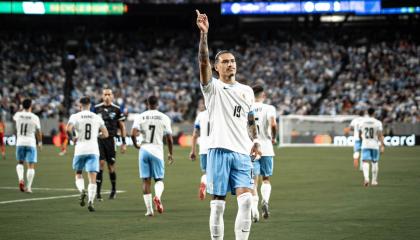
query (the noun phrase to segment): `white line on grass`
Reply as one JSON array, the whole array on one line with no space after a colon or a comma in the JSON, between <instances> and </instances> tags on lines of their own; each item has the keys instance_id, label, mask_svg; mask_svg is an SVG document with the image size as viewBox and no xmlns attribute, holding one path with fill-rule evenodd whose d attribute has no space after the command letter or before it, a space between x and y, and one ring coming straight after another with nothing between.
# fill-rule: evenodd
<instances>
[{"instance_id":1,"label":"white line on grass","mask_svg":"<svg viewBox=\"0 0 420 240\"><path fill-rule=\"evenodd\" d=\"M32 190L47 191L76 191L76 189L74 188L32 188ZM0 189L11 190L17 190L20 188L16 187L0 187Z\"/></svg>"},{"instance_id":2,"label":"white line on grass","mask_svg":"<svg viewBox=\"0 0 420 240\"><path fill-rule=\"evenodd\" d=\"M80 194L74 194L72 195L66 195L50 197L38 198L21 199L15 200L5 201L1 201L0 204L18 203L21 202L38 201L44 200L59 199L75 197L80 196ZM117 191L117 193L123 193L126 191ZM109 190L108 192L104 192L105 194L110 193Z\"/></svg>"}]
</instances>

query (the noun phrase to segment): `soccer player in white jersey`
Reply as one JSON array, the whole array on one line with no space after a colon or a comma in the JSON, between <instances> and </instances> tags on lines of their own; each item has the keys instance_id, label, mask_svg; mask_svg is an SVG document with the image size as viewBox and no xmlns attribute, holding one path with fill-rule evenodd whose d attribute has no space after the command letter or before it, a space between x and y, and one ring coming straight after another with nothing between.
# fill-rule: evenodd
<instances>
[{"instance_id":1,"label":"soccer player in white jersey","mask_svg":"<svg viewBox=\"0 0 420 240\"><path fill-rule=\"evenodd\" d=\"M350 122L350 127L354 134L354 138L353 157L353 164L355 169L358 169L358 167L361 172L362 170L362 165L360 156L361 146L361 142L359 134L359 130L360 125L364 118L364 111L361 110L359 113L359 117L358 117L354 119Z\"/></svg>"},{"instance_id":2,"label":"soccer player in white jersey","mask_svg":"<svg viewBox=\"0 0 420 240\"><path fill-rule=\"evenodd\" d=\"M143 181L143 197L147 211L145 216L152 216L154 215L152 203L151 182L152 177L155 181L154 189L155 195L153 202L158 212L163 213L164 209L162 203L162 194L164 190L164 185L163 181L165 168L164 167L164 160L163 139L165 136L168 147L168 160L169 164L173 164L173 142L171 125L171 121L169 117L157 110L158 104L158 98L155 96L150 96L147 100L148 111L146 111L139 115L134 121L131 133L134 146L139 150L139 169L140 177ZM140 133L142 141L140 147L137 143L137 137Z\"/></svg>"},{"instance_id":3,"label":"soccer player in white jersey","mask_svg":"<svg viewBox=\"0 0 420 240\"><path fill-rule=\"evenodd\" d=\"M206 168L207 164L208 142L208 137L210 133L209 122L209 118L207 110L205 109L198 114L194 123L194 128L192 142L192 148L190 154L190 159L195 161L196 155L196 144L199 137L199 143L200 147L199 151L200 159L200 167L203 173L201 177L199 191L199 198L204 201L206 194Z\"/></svg>"},{"instance_id":4,"label":"soccer player in white jersey","mask_svg":"<svg viewBox=\"0 0 420 240\"><path fill-rule=\"evenodd\" d=\"M257 127L257 138L261 144L261 157L257 158L253 161L254 181L254 186L252 208L252 218L254 222L259 221L258 202L259 202L258 189L258 177L261 176L263 181L261 187L261 193L262 199L261 203L263 215L262 215L266 220L269 216L269 200L271 192L271 186L269 177L273 175L273 157L275 156L273 146L276 141L277 126L276 119L276 111L274 106L263 103L266 98L266 95L264 89L260 84L253 87L255 99L255 103L253 106L253 111L255 114L255 119Z\"/></svg>"},{"instance_id":5,"label":"soccer player in white jersey","mask_svg":"<svg viewBox=\"0 0 420 240\"><path fill-rule=\"evenodd\" d=\"M22 103L23 110L18 112L13 116L13 120L16 122L17 140L16 145L16 158L18 162L16 169L18 177L19 183L19 187L20 191L25 192L32 193L32 185L35 174L35 165L37 162L37 151L36 147L37 145L36 141L38 141L38 147L41 148L42 146L42 136L40 122L39 117L32 113L32 101L29 99L25 99ZM24 168L23 164L25 161L27 164L27 178L26 187L25 189L24 172Z\"/></svg>"},{"instance_id":6,"label":"soccer player in white jersey","mask_svg":"<svg viewBox=\"0 0 420 240\"><path fill-rule=\"evenodd\" d=\"M83 97L79 100L80 108L80 112L71 115L67 125L66 130L72 140L76 144L73 161L73 168L75 172L75 183L77 188L81 194L80 199L80 205L84 207L85 203L86 194L84 180L82 173L84 169L88 174L88 178L89 182L88 187L88 210L91 212L95 211L94 206L94 201L97 189L96 178L97 172L99 172L99 154L98 137L103 138L107 138L109 134L102 118L90 111L90 97Z\"/></svg>"},{"instance_id":7,"label":"soccer player in white jersey","mask_svg":"<svg viewBox=\"0 0 420 240\"><path fill-rule=\"evenodd\" d=\"M361 142L361 153L362 151L361 157L363 166L364 186L369 186L369 168L371 164L372 170L372 178L371 185L375 186L379 185L377 179L379 170L378 163L380 156L380 152L383 153L384 151L384 139L382 131L383 131L382 123L378 120L373 117L375 112L373 108L368 108L368 117L363 120L360 125L359 131Z\"/></svg>"},{"instance_id":8,"label":"soccer player in white jersey","mask_svg":"<svg viewBox=\"0 0 420 240\"><path fill-rule=\"evenodd\" d=\"M213 78L208 49L207 39L209 24L207 16L196 10L197 16L196 23L200 31L199 55L200 81L210 122L209 149L207 159L207 192L213 196L210 205L210 229L211 239L224 239L224 222L223 217L225 206L225 199L228 191L237 195L238 209L235 224L235 232L236 240L244 240L248 239L251 227L251 210L253 183L251 155L260 154L258 141L252 142L256 137L256 130L255 119L250 107L254 104L254 95L251 87L239 83L235 80L236 70L235 56L228 51L220 51L215 57L214 67L219 79Z\"/></svg>"}]
</instances>

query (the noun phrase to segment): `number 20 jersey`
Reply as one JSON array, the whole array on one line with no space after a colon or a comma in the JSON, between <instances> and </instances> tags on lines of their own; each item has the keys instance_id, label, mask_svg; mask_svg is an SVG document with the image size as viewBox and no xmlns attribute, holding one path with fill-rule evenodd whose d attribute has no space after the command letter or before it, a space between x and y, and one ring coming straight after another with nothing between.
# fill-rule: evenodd
<instances>
[{"instance_id":1,"label":"number 20 jersey","mask_svg":"<svg viewBox=\"0 0 420 240\"><path fill-rule=\"evenodd\" d=\"M18 112L13 116L13 120L17 123L16 124L17 139L16 146L27 146L36 147L36 144L35 133L38 128L39 131L41 127L40 125L40 121L39 117L34 114L30 112L20 111L22 112Z\"/></svg>"},{"instance_id":2,"label":"number 20 jersey","mask_svg":"<svg viewBox=\"0 0 420 240\"><path fill-rule=\"evenodd\" d=\"M380 143L380 142L378 138L378 132L381 132L383 128L382 123L378 120L374 118L368 117L369 118L364 118L364 120L360 123L359 127L361 134L362 145L361 146L362 149L379 149Z\"/></svg>"},{"instance_id":3,"label":"number 20 jersey","mask_svg":"<svg viewBox=\"0 0 420 240\"><path fill-rule=\"evenodd\" d=\"M76 134L77 140L75 148L75 152L74 155L88 155L90 154L99 155L98 138L100 127L105 128L105 124L101 117L90 111L85 110L71 115L68 123L74 125L74 130Z\"/></svg>"},{"instance_id":4,"label":"number 20 jersey","mask_svg":"<svg viewBox=\"0 0 420 240\"><path fill-rule=\"evenodd\" d=\"M163 160L163 137L168 134L172 134L171 123L170 118L166 115L162 113L157 110L149 110L140 114L134 121L132 128L138 129L140 132L142 141L141 144L141 148L147 151L151 154L158 158Z\"/></svg>"},{"instance_id":5,"label":"number 20 jersey","mask_svg":"<svg viewBox=\"0 0 420 240\"><path fill-rule=\"evenodd\" d=\"M255 100L253 90L248 86L237 82L233 84L226 84L218 79L213 78L206 86L201 86L204 97L207 110L209 114L210 126L210 133L208 141L208 145L209 149L214 148L222 148L243 154L249 155L252 147L252 142L248 133L248 116L251 112L251 108Z\"/></svg>"}]
</instances>

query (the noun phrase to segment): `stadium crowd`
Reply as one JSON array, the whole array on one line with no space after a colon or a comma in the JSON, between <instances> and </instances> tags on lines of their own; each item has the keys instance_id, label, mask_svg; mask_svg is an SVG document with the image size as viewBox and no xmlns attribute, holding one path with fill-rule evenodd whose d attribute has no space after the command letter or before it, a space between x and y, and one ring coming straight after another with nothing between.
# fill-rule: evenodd
<instances>
[{"instance_id":1,"label":"stadium crowd","mask_svg":"<svg viewBox=\"0 0 420 240\"><path fill-rule=\"evenodd\" d=\"M278 115L297 114L326 114L330 115L343 114L353 114L369 105L377 106L379 117L386 122L402 121L415 123L420 121L418 113L420 90L420 45L409 41L396 40L391 42L380 42L362 46L345 46L326 38L325 40L295 38L290 41L247 35L233 45L228 42L222 42L214 45L233 49L237 57L238 81L252 85L259 81L266 85L269 103L276 106ZM201 96L195 42L188 34L168 35L163 37L151 36L144 38L135 33L106 33L86 34L73 39L77 44L77 49L72 49L77 65L73 75L74 89L71 94L73 102L84 94L92 96L99 102L101 97L101 89L106 86L113 88L116 103L120 105L125 113L142 113L146 108L144 101L152 92L160 97L160 110L168 114L174 122L194 119ZM41 34L35 38L32 34L17 33L15 34L2 34L0 40L0 88L0 105L3 111L9 117L18 110L18 103L22 97L29 96L35 99L35 113L44 118L57 117L65 112L62 105L64 97L63 88L66 76L62 64L69 52L65 45L69 36L56 36L52 34ZM70 113L74 113L77 109L74 103ZM211 57L219 49L212 49Z\"/></svg>"}]
</instances>

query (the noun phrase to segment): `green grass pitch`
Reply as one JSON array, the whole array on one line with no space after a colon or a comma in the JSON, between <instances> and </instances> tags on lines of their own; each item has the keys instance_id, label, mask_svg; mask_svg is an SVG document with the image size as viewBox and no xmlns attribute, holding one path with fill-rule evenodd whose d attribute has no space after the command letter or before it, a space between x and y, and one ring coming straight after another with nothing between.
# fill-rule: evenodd
<instances>
[{"instance_id":1,"label":"green grass pitch","mask_svg":"<svg viewBox=\"0 0 420 240\"><path fill-rule=\"evenodd\" d=\"M420 239L420 147L413 148L387 148L379 163L379 187L362 187L362 174L352 168L352 148L292 148L276 149L275 170L272 180L271 218L252 225L250 239L296 240L379 239ZM40 154L33 186L34 194L21 193L17 189L17 180L15 168L15 148L7 147L7 160L0 160L0 239L24 239L90 239L156 239L171 240L210 239L208 226L209 212L209 198L199 202L197 194L200 176L199 163L188 160L188 148L175 148L175 164L166 167L165 190L163 195L164 213L153 217L144 217L145 210L141 190L141 182L138 176L137 151L130 147L128 153L118 155L117 183L118 189L126 192L118 194L116 200L106 200L96 203L96 212L92 213L78 205L78 197L23 202L1 203L21 199L54 197L78 194L76 190L67 192L64 188L74 188L74 175L71 168L72 148L65 157L59 157L57 148L47 145ZM225 239L234 239L233 227L237 209L236 199L229 194L225 214ZM110 186L107 171L105 171L103 189L108 191ZM39 190L35 188L50 188L50 190Z\"/></svg>"}]
</instances>

